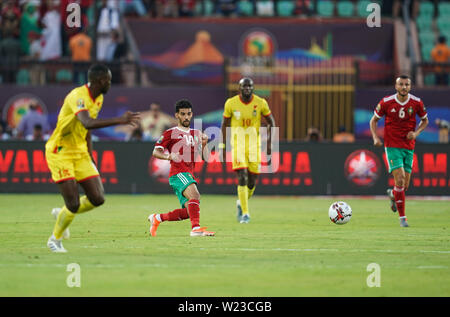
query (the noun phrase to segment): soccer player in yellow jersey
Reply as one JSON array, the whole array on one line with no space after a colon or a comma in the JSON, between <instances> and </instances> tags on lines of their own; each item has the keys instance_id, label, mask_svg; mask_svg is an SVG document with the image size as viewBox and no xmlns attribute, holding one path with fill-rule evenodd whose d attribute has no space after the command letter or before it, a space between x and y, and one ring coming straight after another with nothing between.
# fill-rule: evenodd
<instances>
[{"instance_id":1,"label":"soccer player in yellow jersey","mask_svg":"<svg viewBox=\"0 0 450 317\"><path fill-rule=\"evenodd\" d=\"M54 182L58 185L65 202L64 207L53 209L52 213L56 220L53 232L47 243L52 252L67 252L62 245L62 237L69 238L68 227L74 218L76 214L84 213L104 203L104 189L95 163L92 156L92 146L90 130L121 124L128 124L137 125L139 121L139 113L127 112L120 117L105 119L96 119L103 103L103 95L107 93L111 84L111 72L105 65L97 64L90 67L88 74L88 83L83 86L73 89L66 97L58 116L56 127L46 144L46 160ZM84 189L85 196L79 197L78 184Z\"/></svg>"},{"instance_id":2,"label":"soccer player in yellow jersey","mask_svg":"<svg viewBox=\"0 0 450 317\"><path fill-rule=\"evenodd\" d=\"M230 143L232 148L232 169L237 172L238 182L237 218L240 223L248 223L250 220L248 201L255 191L255 184L261 168L261 144L260 135L261 117L264 117L267 124L267 154L271 155L271 128L275 126L275 121L266 100L254 94L254 87L253 80L249 78L242 78L239 82L239 94L227 100L224 107L222 126L222 135L225 143L219 144L219 148L225 149L227 137L227 128L231 127ZM223 161L226 161L226 151L223 149Z\"/></svg>"}]
</instances>

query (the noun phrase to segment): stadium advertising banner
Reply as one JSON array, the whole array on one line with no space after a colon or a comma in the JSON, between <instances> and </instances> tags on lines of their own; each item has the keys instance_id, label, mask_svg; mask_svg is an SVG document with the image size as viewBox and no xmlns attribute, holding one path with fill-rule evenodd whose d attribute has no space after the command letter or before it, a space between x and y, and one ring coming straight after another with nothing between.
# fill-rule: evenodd
<instances>
[{"instance_id":1,"label":"stadium advertising banner","mask_svg":"<svg viewBox=\"0 0 450 317\"><path fill-rule=\"evenodd\" d=\"M293 59L297 61L307 61L326 64L343 57L356 58L361 61L360 71L379 69L388 69L392 67L393 59L393 24L387 21L378 28L368 28L365 19L356 19L351 21L339 22L324 19L320 21L292 19L239 19L209 19L198 20L194 19L172 20L156 20L128 19L127 21L139 51L142 63L148 67L150 81L157 83L201 83L207 85L219 85L223 83L223 64L226 57L239 58L244 61L265 61L272 59Z\"/></svg>"},{"instance_id":2,"label":"stadium advertising banner","mask_svg":"<svg viewBox=\"0 0 450 317\"><path fill-rule=\"evenodd\" d=\"M387 164L383 149L366 144L327 144L281 143L278 151L272 155L272 161L276 161L277 173L263 173L259 176L257 193L264 195L384 195L387 187L393 185L393 178L387 174ZM94 156L107 193L173 193L168 183L169 162L155 159L151 155L154 144L149 142L98 142L94 144L95 150ZM53 183L45 160L44 143L38 142L15 142L0 142L0 193L29 193L58 192L57 186ZM433 144L417 144L415 154L409 195L450 195L450 176L448 172L450 161L450 149L447 145ZM196 164L195 173L202 194L236 194L237 177L229 164L223 164L217 160L209 163L201 162ZM262 171L269 170L263 166Z\"/></svg>"}]
</instances>

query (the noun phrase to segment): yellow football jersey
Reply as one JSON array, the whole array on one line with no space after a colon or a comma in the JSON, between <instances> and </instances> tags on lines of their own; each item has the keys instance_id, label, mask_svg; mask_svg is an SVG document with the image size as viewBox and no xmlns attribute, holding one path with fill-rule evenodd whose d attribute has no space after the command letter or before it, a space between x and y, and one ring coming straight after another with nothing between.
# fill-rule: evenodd
<instances>
[{"instance_id":1,"label":"yellow football jersey","mask_svg":"<svg viewBox=\"0 0 450 317\"><path fill-rule=\"evenodd\" d=\"M265 99L253 94L251 99L247 104L242 100L240 94L226 100L223 116L226 118L231 118L231 144L235 145L242 134L247 134L246 138L250 136L252 140L252 135L258 137L258 142L254 145L259 145L260 142L259 137L259 129L261 125L261 116L269 116L271 112L267 102ZM251 140L250 143L254 143Z\"/></svg>"},{"instance_id":2,"label":"yellow football jersey","mask_svg":"<svg viewBox=\"0 0 450 317\"><path fill-rule=\"evenodd\" d=\"M233 97L228 99L225 104L223 116L227 118L231 118L231 127L240 127L244 128L253 127L257 129L259 134L259 130L261 122L261 115L265 116L269 116L271 113L267 102L265 99L253 94L251 100L247 103L243 102L239 94Z\"/></svg>"},{"instance_id":3,"label":"yellow football jersey","mask_svg":"<svg viewBox=\"0 0 450 317\"><path fill-rule=\"evenodd\" d=\"M60 153L66 155L74 155L88 153L86 137L88 131L77 118L76 115L82 111L88 111L91 118L97 118L98 114L101 109L103 102L103 95L101 94L94 100L87 85L74 88L66 97L58 116L56 127L46 144L46 151L50 151L53 153Z\"/></svg>"}]
</instances>

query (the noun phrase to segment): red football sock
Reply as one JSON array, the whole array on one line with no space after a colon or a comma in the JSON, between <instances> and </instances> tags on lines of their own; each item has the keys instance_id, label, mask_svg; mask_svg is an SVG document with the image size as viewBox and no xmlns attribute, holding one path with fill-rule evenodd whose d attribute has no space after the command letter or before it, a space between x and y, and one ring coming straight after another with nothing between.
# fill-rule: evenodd
<instances>
[{"instance_id":1,"label":"red football sock","mask_svg":"<svg viewBox=\"0 0 450 317\"><path fill-rule=\"evenodd\" d=\"M199 200L193 199L191 199L186 203L187 209L191 222L192 228L199 227L200 209Z\"/></svg>"},{"instance_id":2,"label":"red football sock","mask_svg":"<svg viewBox=\"0 0 450 317\"><path fill-rule=\"evenodd\" d=\"M180 221L189 218L189 216L188 212L186 208L182 208L184 209L176 209L170 212L162 214L160 214L161 221Z\"/></svg>"},{"instance_id":3,"label":"red football sock","mask_svg":"<svg viewBox=\"0 0 450 317\"><path fill-rule=\"evenodd\" d=\"M399 216L400 217L405 217L405 192L403 187L397 187L395 186L393 190L393 193Z\"/></svg>"}]
</instances>

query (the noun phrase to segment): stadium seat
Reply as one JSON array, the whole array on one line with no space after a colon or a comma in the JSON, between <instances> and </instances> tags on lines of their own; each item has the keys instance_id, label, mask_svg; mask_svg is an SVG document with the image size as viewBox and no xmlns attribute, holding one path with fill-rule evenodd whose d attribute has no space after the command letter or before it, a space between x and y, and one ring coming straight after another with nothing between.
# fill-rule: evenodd
<instances>
[{"instance_id":1,"label":"stadium seat","mask_svg":"<svg viewBox=\"0 0 450 317\"><path fill-rule=\"evenodd\" d=\"M432 17L434 16L434 4L428 1L421 1L419 7L419 16L423 16Z\"/></svg>"},{"instance_id":2,"label":"stadium seat","mask_svg":"<svg viewBox=\"0 0 450 317\"><path fill-rule=\"evenodd\" d=\"M422 57L423 61L428 62L432 61L431 60L431 52L433 48L433 45L422 45L421 49Z\"/></svg>"},{"instance_id":3,"label":"stadium seat","mask_svg":"<svg viewBox=\"0 0 450 317\"><path fill-rule=\"evenodd\" d=\"M337 4L337 12L338 16L345 17L350 17L354 15L354 11L355 9L353 3L350 1L339 1Z\"/></svg>"},{"instance_id":4,"label":"stadium seat","mask_svg":"<svg viewBox=\"0 0 450 317\"><path fill-rule=\"evenodd\" d=\"M419 29L419 35L418 35L421 46L428 45L429 47L429 45L433 46L435 43L436 37L434 32L430 30L423 30Z\"/></svg>"},{"instance_id":5,"label":"stadium seat","mask_svg":"<svg viewBox=\"0 0 450 317\"><path fill-rule=\"evenodd\" d=\"M21 69L17 74L16 79L16 83L19 85L29 85L30 83L30 74L28 70L26 69Z\"/></svg>"},{"instance_id":6,"label":"stadium seat","mask_svg":"<svg viewBox=\"0 0 450 317\"><path fill-rule=\"evenodd\" d=\"M71 70L66 69L62 69L56 72L56 82L60 83L65 82L72 82L73 75Z\"/></svg>"},{"instance_id":7,"label":"stadium seat","mask_svg":"<svg viewBox=\"0 0 450 317\"><path fill-rule=\"evenodd\" d=\"M238 4L238 11L240 16L253 16L254 14L254 9L253 2L251 1L239 1Z\"/></svg>"},{"instance_id":8,"label":"stadium seat","mask_svg":"<svg viewBox=\"0 0 450 317\"><path fill-rule=\"evenodd\" d=\"M210 0L205 0L203 1L204 5L204 13L202 10L202 1L197 1L194 10L194 12L196 16L212 16L214 13L214 3Z\"/></svg>"},{"instance_id":9,"label":"stadium seat","mask_svg":"<svg viewBox=\"0 0 450 317\"><path fill-rule=\"evenodd\" d=\"M450 3L448 2L440 2L438 5L438 15L441 16L450 16Z\"/></svg>"},{"instance_id":10,"label":"stadium seat","mask_svg":"<svg viewBox=\"0 0 450 317\"><path fill-rule=\"evenodd\" d=\"M440 33L444 33L448 31L450 28L450 15L446 16L439 16L436 20L436 24L438 29Z\"/></svg>"},{"instance_id":11,"label":"stadium seat","mask_svg":"<svg viewBox=\"0 0 450 317\"><path fill-rule=\"evenodd\" d=\"M288 17L293 15L293 12L295 8L295 4L294 1L287 1L283 0L277 2L277 7L278 15L284 17Z\"/></svg>"},{"instance_id":12,"label":"stadium seat","mask_svg":"<svg viewBox=\"0 0 450 317\"><path fill-rule=\"evenodd\" d=\"M424 81L425 85L434 85L435 83L435 78L434 74L426 74L424 77Z\"/></svg>"},{"instance_id":13,"label":"stadium seat","mask_svg":"<svg viewBox=\"0 0 450 317\"><path fill-rule=\"evenodd\" d=\"M372 3L372 1L364 0L359 0L357 4L357 15L360 17L367 17L369 13L369 11L367 11L367 6Z\"/></svg>"},{"instance_id":14,"label":"stadium seat","mask_svg":"<svg viewBox=\"0 0 450 317\"><path fill-rule=\"evenodd\" d=\"M433 18L430 16L418 16L416 20L416 24L419 31L424 30L431 30L433 21Z\"/></svg>"},{"instance_id":15,"label":"stadium seat","mask_svg":"<svg viewBox=\"0 0 450 317\"><path fill-rule=\"evenodd\" d=\"M334 4L332 1L322 0L317 3L317 12L319 16L326 17L330 17L334 15Z\"/></svg>"}]
</instances>

